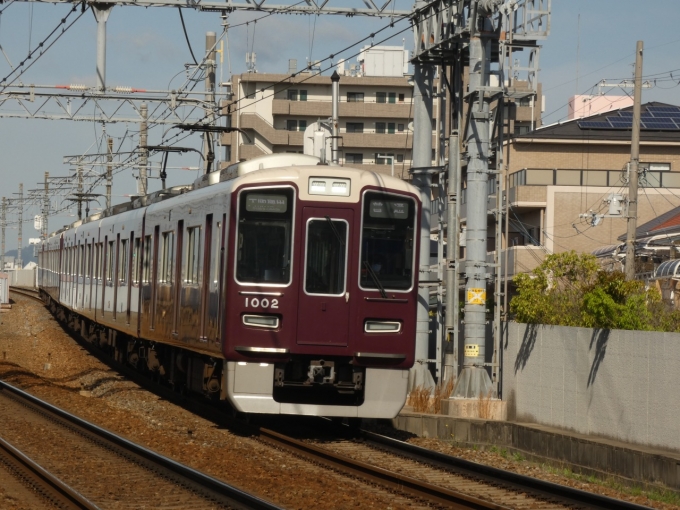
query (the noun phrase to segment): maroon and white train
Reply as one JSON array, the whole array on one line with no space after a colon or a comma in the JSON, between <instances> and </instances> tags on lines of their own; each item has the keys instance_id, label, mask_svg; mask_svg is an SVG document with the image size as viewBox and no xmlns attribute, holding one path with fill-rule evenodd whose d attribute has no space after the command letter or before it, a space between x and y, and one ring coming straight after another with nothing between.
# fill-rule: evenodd
<instances>
[{"instance_id":1,"label":"maroon and white train","mask_svg":"<svg viewBox=\"0 0 680 510\"><path fill-rule=\"evenodd\" d=\"M192 185L160 191L87 218L49 236L39 252L39 287L51 310L86 339L104 348L117 360L151 372L175 387L228 401L238 412L253 413L389 418L397 415L406 398L409 367L414 363L420 199L416 189L404 181L380 174L318 163L318 158L285 154L258 158L202 177Z\"/></svg>"}]
</instances>

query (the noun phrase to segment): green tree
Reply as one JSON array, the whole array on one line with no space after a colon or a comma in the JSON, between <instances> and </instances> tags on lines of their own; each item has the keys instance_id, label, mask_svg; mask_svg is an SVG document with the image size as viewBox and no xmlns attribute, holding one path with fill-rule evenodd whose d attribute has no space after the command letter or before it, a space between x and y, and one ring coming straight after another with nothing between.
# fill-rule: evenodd
<instances>
[{"instance_id":1,"label":"green tree","mask_svg":"<svg viewBox=\"0 0 680 510\"><path fill-rule=\"evenodd\" d=\"M600 269L594 256L571 251L547 256L543 263L530 273L517 275L514 280L517 286L517 294L511 301L510 308L518 322L537 324L574 326L609 329L678 331L680 327L680 313L672 311L662 302L658 291L654 288L647 288L642 281L627 281L621 271L605 271Z\"/></svg>"}]
</instances>

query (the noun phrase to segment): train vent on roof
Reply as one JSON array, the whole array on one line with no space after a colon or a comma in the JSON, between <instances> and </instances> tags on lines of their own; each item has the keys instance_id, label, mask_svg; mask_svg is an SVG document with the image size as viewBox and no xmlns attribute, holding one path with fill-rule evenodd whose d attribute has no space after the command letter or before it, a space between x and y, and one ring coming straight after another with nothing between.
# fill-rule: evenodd
<instances>
[{"instance_id":1,"label":"train vent on roof","mask_svg":"<svg viewBox=\"0 0 680 510\"><path fill-rule=\"evenodd\" d=\"M292 166L315 165L320 164L320 159L314 156L299 154L294 154L285 153L281 154L274 154L262 156L246 161L233 164L224 169L220 173L220 181L226 181L241 176L254 171L273 168L279 168Z\"/></svg>"},{"instance_id":2,"label":"train vent on roof","mask_svg":"<svg viewBox=\"0 0 680 510\"><path fill-rule=\"evenodd\" d=\"M221 172L212 172L203 175L196 179L193 184L193 189L198 189L213 185L220 182L220 178Z\"/></svg>"}]
</instances>

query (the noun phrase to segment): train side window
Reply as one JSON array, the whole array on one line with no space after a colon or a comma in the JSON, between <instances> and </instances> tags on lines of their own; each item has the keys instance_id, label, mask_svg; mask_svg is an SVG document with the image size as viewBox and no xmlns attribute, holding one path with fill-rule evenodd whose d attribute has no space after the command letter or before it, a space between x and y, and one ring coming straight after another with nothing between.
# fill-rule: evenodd
<instances>
[{"instance_id":1,"label":"train side window","mask_svg":"<svg viewBox=\"0 0 680 510\"><path fill-rule=\"evenodd\" d=\"M106 279L107 281L111 281L113 279L114 269L114 241L109 241L108 244L107 258Z\"/></svg>"},{"instance_id":2,"label":"train side window","mask_svg":"<svg viewBox=\"0 0 680 510\"><path fill-rule=\"evenodd\" d=\"M128 239L122 239L121 241L119 257L119 266L118 270L119 278L120 283L123 284L127 283L128 261Z\"/></svg>"},{"instance_id":3,"label":"train side window","mask_svg":"<svg viewBox=\"0 0 680 510\"><path fill-rule=\"evenodd\" d=\"M134 243L132 257L132 284L139 284L139 256L140 250L141 238L137 237L134 239Z\"/></svg>"},{"instance_id":4,"label":"train side window","mask_svg":"<svg viewBox=\"0 0 680 510\"><path fill-rule=\"evenodd\" d=\"M216 226L215 241L216 239L215 246L214 267L213 270L213 284L217 287L219 283L221 254L222 246L222 238L223 234L222 229L223 225L223 221L217 221Z\"/></svg>"},{"instance_id":5,"label":"train side window","mask_svg":"<svg viewBox=\"0 0 680 510\"><path fill-rule=\"evenodd\" d=\"M143 259L142 280L145 284L150 282L152 259L151 261L152 247L152 235L147 235L149 236L145 236L144 247Z\"/></svg>"},{"instance_id":6,"label":"train side window","mask_svg":"<svg viewBox=\"0 0 680 510\"><path fill-rule=\"evenodd\" d=\"M198 227L191 227L187 229L187 235L188 239L187 248L187 255L185 273L185 283L192 284L199 284L199 270L201 251L201 226Z\"/></svg>"},{"instance_id":7,"label":"train side window","mask_svg":"<svg viewBox=\"0 0 680 510\"><path fill-rule=\"evenodd\" d=\"M87 244L86 253L86 257L85 276L89 278L92 276L91 272L92 250L92 243L88 243L90 244Z\"/></svg>"},{"instance_id":8,"label":"train side window","mask_svg":"<svg viewBox=\"0 0 680 510\"><path fill-rule=\"evenodd\" d=\"M159 282L162 283L171 284L173 280L172 275L174 252L174 231L162 232L161 262L160 267Z\"/></svg>"},{"instance_id":9,"label":"train side window","mask_svg":"<svg viewBox=\"0 0 680 510\"><path fill-rule=\"evenodd\" d=\"M95 276L98 280L102 280L102 270L103 272L101 256L102 258L102 243L97 243L95 251Z\"/></svg>"},{"instance_id":10,"label":"train side window","mask_svg":"<svg viewBox=\"0 0 680 510\"><path fill-rule=\"evenodd\" d=\"M86 276L86 267L85 250L85 246L81 244L79 252L80 251L79 255L80 259L80 267L79 276L84 277Z\"/></svg>"}]
</instances>

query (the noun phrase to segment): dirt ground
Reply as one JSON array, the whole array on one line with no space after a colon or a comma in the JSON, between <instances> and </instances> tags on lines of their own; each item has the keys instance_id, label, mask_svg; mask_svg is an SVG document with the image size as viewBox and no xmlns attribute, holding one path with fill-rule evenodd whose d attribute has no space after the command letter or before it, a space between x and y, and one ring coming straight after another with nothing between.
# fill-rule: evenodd
<instances>
[{"instance_id":1,"label":"dirt ground","mask_svg":"<svg viewBox=\"0 0 680 510\"><path fill-rule=\"evenodd\" d=\"M35 301L13 294L14 303L11 311L0 313L0 378L89 421L97 424L167 456L287 508L304 509L322 506L329 508L415 508L411 504L382 490L315 466L260 443L256 440L224 429L160 398L118 375L91 355L66 334L45 308ZM668 509L680 507L651 500L643 495L623 494L606 485L588 483L571 476L565 476L545 467L498 452L461 448L440 440L413 438L409 442L478 462L657 508Z\"/></svg>"}]
</instances>

